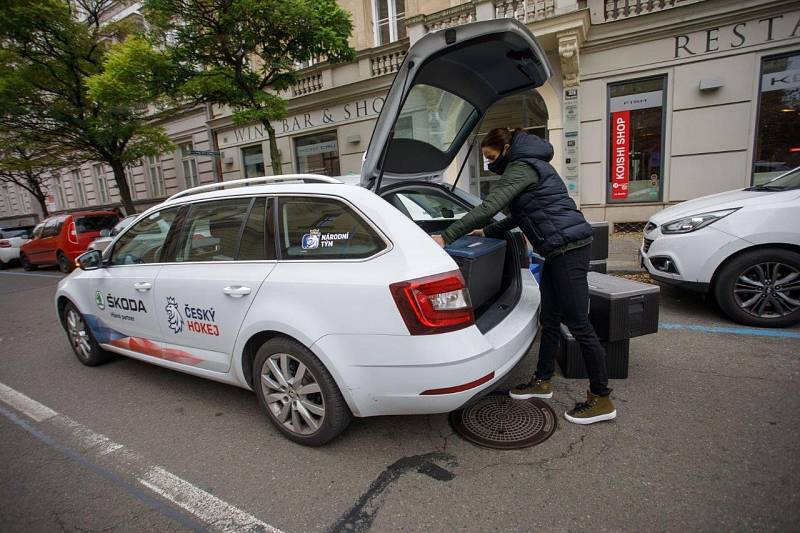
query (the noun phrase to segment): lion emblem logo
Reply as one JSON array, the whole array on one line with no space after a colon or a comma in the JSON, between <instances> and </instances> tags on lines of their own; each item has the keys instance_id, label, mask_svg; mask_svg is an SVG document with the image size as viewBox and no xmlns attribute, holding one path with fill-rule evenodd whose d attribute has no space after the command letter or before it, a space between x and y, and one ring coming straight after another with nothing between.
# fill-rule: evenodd
<instances>
[{"instance_id":1,"label":"lion emblem logo","mask_svg":"<svg viewBox=\"0 0 800 533\"><path fill-rule=\"evenodd\" d=\"M175 334L179 333L183 330L184 324L183 318L179 312L178 304L175 299L171 297L167 297L167 304L165 308L168 319L168 326Z\"/></svg>"}]
</instances>

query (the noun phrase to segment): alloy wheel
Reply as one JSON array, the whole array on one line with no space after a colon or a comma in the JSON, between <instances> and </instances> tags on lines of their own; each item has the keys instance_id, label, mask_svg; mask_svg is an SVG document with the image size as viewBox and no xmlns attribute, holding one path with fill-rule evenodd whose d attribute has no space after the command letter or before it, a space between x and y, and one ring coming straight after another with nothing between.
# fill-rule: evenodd
<instances>
[{"instance_id":1,"label":"alloy wheel","mask_svg":"<svg viewBox=\"0 0 800 533\"><path fill-rule=\"evenodd\" d=\"M85 322L78 312L73 309L69 309L66 315L67 329L69 338L77 354L84 359L89 359L91 354L91 346Z\"/></svg>"},{"instance_id":2,"label":"alloy wheel","mask_svg":"<svg viewBox=\"0 0 800 533\"><path fill-rule=\"evenodd\" d=\"M733 289L735 302L742 310L751 315L761 318L780 318L796 312L800 307L800 270L793 266L779 262L762 262L749 267L738 276Z\"/></svg>"},{"instance_id":3,"label":"alloy wheel","mask_svg":"<svg viewBox=\"0 0 800 533\"><path fill-rule=\"evenodd\" d=\"M291 432L302 435L314 434L322 425L325 415L325 403L319 383L309 368L293 356L285 353L277 353L270 356L263 365L261 372L261 384L263 395L269 409L278 422Z\"/></svg>"}]
</instances>

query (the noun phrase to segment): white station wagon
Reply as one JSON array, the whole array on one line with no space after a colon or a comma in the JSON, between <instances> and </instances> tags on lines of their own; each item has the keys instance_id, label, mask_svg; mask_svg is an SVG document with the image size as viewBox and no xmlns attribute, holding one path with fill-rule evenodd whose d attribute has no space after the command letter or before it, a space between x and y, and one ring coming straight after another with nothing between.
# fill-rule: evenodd
<instances>
[{"instance_id":1,"label":"white station wagon","mask_svg":"<svg viewBox=\"0 0 800 533\"><path fill-rule=\"evenodd\" d=\"M321 445L341 433L353 416L442 413L454 410L493 388L526 354L537 332L539 289L527 266L525 242L520 232L508 232L501 287L485 304L474 310L462 275L453 259L429 237L466 213L479 199L441 183L441 178L493 102L512 94L540 86L550 74L546 57L526 27L513 19L476 23L427 35L410 49L390 91L365 157L361 186L346 185L334 178L311 175L287 175L211 184L185 191L144 212L101 253L91 250L78 259L81 268L60 282L55 300L58 315L80 362L97 366L115 353L255 391L271 422L290 439L306 445Z\"/></svg>"}]
</instances>

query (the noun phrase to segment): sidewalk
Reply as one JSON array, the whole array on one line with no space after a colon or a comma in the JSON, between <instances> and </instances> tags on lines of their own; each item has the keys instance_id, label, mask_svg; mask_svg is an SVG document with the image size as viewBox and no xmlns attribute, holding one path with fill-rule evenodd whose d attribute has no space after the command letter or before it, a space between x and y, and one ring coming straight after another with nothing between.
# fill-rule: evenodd
<instances>
[{"instance_id":1,"label":"sidewalk","mask_svg":"<svg viewBox=\"0 0 800 533\"><path fill-rule=\"evenodd\" d=\"M642 240L642 233L612 233L609 237L609 254L607 266L609 272L614 271L639 272L643 271L639 262L638 253Z\"/></svg>"}]
</instances>

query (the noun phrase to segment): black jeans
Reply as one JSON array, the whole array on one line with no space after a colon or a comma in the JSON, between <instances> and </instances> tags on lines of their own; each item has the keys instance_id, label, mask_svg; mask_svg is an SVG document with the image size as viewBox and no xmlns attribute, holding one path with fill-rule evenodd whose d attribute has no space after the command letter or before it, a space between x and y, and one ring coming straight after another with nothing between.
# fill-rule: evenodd
<instances>
[{"instance_id":1,"label":"black jeans","mask_svg":"<svg viewBox=\"0 0 800 533\"><path fill-rule=\"evenodd\" d=\"M587 245L550 258L544 262L541 279L541 320L542 332L536 376L542 379L549 379L554 374L555 356L560 347L560 324L564 323L569 329L572 335L580 345L590 382L590 389L593 394L604 396L609 394L605 351L588 319L589 293L587 275L589 265L591 246Z\"/></svg>"}]
</instances>

